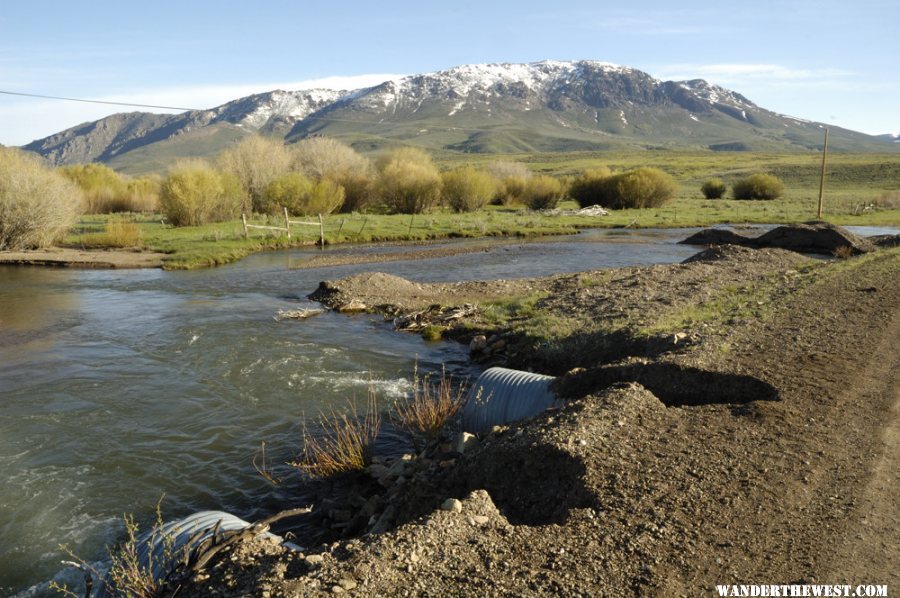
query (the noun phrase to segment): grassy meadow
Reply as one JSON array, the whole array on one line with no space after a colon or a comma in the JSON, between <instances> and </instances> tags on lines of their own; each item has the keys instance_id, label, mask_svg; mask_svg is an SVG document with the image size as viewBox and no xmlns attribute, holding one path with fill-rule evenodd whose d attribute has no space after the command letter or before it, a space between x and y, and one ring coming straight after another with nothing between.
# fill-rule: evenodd
<instances>
[{"instance_id":1,"label":"grassy meadow","mask_svg":"<svg viewBox=\"0 0 900 598\"><path fill-rule=\"evenodd\" d=\"M442 207L421 215L333 214L325 217L326 244L434 239L456 237L569 234L588 227L674 227L703 226L719 223L790 223L811 220L816 216L821 153L788 154L646 151L627 153L604 153L590 152L503 155L449 154L436 156L436 162L445 169L468 163L478 166L497 160L520 161L535 172L565 178L602 165L618 171L643 166L657 167L672 175L679 185L675 198L660 208L617 210L604 217L545 215L519 206L491 206L475 212L457 214ZM307 245L318 242L318 227L294 227L292 240L275 231L251 230L250 239L244 239L240 220L236 220L194 227L171 227L158 215L137 214L124 216L84 215L65 241L73 247L104 247L133 245L170 254L165 263L168 268L191 268L225 264L257 251ZM828 159L824 219L842 225L900 226L900 156L893 154L831 154ZM776 200L756 201L725 199L705 200L698 189L707 178L720 178L730 185L736 178L760 171L780 177L785 185L784 195ZM282 226L281 219L256 216L251 223ZM560 203L561 209L574 209L578 206L572 201Z\"/></svg>"}]
</instances>

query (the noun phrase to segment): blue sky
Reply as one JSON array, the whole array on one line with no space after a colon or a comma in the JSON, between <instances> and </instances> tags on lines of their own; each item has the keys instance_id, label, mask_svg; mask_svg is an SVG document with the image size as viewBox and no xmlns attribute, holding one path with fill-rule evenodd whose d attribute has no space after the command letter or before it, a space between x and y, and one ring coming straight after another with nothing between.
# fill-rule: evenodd
<instances>
[{"instance_id":1,"label":"blue sky","mask_svg":"<svg viewBox=\"0 0 900 598\"><path fill-rule=\"evenodd\" d=\"M396 75L433 71L468 63L593 59L637 67L660 79L703 78L742 93L757 104L775 111L871 133L900 133L900 4L894 0L796 0L739 2L661 1L597 2L558 0L501 2L349 1L344 2L157 0L151 3L98 1L88 2L46 0L41 2L3 2L0 6L0 90L198 108L208 108L254 92L311 86L362 87ZM0 144L21 144L80 123L129 109L0 95Z\"/></svg>"}]
</instances>

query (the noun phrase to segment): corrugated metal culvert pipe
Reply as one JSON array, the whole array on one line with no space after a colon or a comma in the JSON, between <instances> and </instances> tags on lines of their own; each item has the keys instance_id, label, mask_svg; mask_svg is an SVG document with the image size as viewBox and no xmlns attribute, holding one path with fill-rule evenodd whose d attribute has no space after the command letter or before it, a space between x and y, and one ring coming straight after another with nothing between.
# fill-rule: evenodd
<instances>
[{"instance_id":1,"label":"corrugated metal culvert pipe","mask_svg":"<svg viewBox=\"0 0 900 598\"><path fill-rule=\"evenodd\" d=\"M483 372L476 381L463 411L462 421L464 432L481 433L489 431L495 426L515 422L539 414L554 404L556 397L549 387L555 377L498 367L492 367Z\"/></svg>"},{"instance_id":2,"label":"corrugated metal culvert pipe","mask_svg":"<svg viewBox=\"0 0 900 598\"><path fill-rule=\"evenodd\" d=\"M166 523L156 530L146 532L137 539L137 555L140 566L145 570L149 570L155 580L159 581L169 575L181 557L211 537L214 531L218 534L229 531L239 531L248 527L252 524L230 513L220 511L201 511L186 517ZM95 594L102 598L113 597L107 586L111 581L108 575L105 583L101 583ZM279 536L266 532L259 535L282 540ZM296 545L286 542L285 546L300 549Z\"/></svg>"}]
</instances>

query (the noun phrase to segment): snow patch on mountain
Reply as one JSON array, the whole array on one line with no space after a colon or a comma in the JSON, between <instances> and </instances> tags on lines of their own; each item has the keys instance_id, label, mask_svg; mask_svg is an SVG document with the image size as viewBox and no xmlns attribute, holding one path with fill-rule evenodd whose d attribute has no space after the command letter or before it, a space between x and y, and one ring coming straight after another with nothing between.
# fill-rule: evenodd
<instances>
[{"instance_id":1,"label":"snow patch on mountain","mask_svg":"<svg viewBox=\"0 0 900 598\"><path fill-rule=\"evenodd\" d=\"M272 118L279 118L295 122L303 119L313 113L347 95L349 92L327 89L313 89L309 90L290 91L277 90L240 99L211 110L212 122L223 121L255 129L263 128Z\"/></svg>"},{"instance_id":2,"label":"snow patch on mountain","mask_svg":"<svg viewBox=\"0 0 900 598\"><path fill-rule=\"evenodd\" d=\"M351 92L347 99L352 98L356 105L366 110L381 111L404 109L417 110L425 100L446 100L454 103L447 116L452 116L464 108L478 109L479 104L487 104L492 98L504 97L518 102L522 111L532 109L532 99L541 99L552 89L579 81L584 81L588 70L607 73L626 74L636 72L632 68L601 61L545 61L521 64L503 63L471 64L433 72L399 78L368 89Z\"/></svg>"},{"instance_id":3,"label":"snow patch on mountain","mask_svg":"<svg viewBox=\"0 0 900 598\"><path fill-rule=\"evenodd\" d=\"M712 105L719 104L728 105L736 107L752 107L752 103L741 95L724 88L711 84L704 80L700 79L695 80L679 82L679 87L689 91L700 99L705 101ZM746 113L744 117L746 120Z\"/></svg>"}]
</instances>

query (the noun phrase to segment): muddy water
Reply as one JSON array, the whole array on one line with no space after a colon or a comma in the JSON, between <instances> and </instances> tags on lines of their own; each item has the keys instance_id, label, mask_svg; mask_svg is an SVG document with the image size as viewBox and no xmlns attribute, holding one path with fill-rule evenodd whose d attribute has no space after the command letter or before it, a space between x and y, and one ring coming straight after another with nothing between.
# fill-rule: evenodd
<instances>
[{"instance_id":1,"label":"muddy water","mask_svg":"<svg viewBox=\"0 0 900 598\"><path fill-rule=\"evenodd\" d=\"M164 516L179 517L201 509L223 509L249 520L302 501L302 489L296 481L274 489L255 472L250 460L264 440L274 463L291 459L297 450L302 418L353 397L362 398L371 378L384 402L404 395L417 357L422 370L437 370L443 364L462 374L471 374L463 347L447 343L426 343L416 336L396 334L375 317L327 314L302 322L273 320L277 310L313 306L304 299L321 280L377 269L422 281L526 277L583 269L681 261L698 249L673 244L693 230L663 231L590 231L578 236L527 242L498 241L475 252L436 259L315 269L297 269L315 253L299 251L258 254L227 267L191 272L78 270L0 267L0 594L44 595L49 578L70 579L60 572L58 544L67 544L77 554L93 562L103 558L104 546L122 537L121 515L127 511L146 523L162 494ZM356 247L330 251L384 252L392 249ZM388 437L386 451L400 440Z\"/></svg>"}]
</instances>

